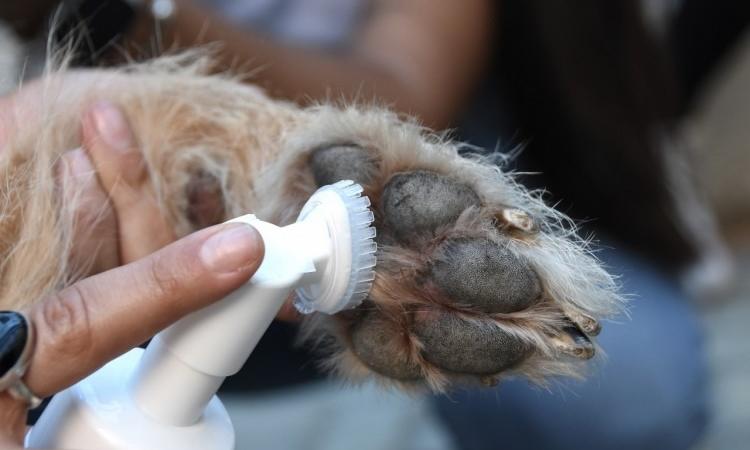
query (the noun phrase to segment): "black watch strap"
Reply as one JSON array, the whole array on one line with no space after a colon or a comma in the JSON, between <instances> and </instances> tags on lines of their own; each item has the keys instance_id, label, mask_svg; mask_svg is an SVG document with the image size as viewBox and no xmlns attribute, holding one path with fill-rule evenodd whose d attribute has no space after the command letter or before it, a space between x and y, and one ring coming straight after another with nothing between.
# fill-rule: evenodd
<instances>
[{"instance_id":1,"label":"black watch strap","mask_svg":"<svg viewBox=\"0 0 750 450\"><path fill-rule=\"evenodd\" d=\"M69 14L55 30L53 39L63 48L67 47L69 43L74 43L72 65L77 66L94 66L98 64L104 54L115 46L120 38L128 31L135 20L137 12L133 6L124 0L83 0L75 11Z\"/></svg>"}]
</instances>

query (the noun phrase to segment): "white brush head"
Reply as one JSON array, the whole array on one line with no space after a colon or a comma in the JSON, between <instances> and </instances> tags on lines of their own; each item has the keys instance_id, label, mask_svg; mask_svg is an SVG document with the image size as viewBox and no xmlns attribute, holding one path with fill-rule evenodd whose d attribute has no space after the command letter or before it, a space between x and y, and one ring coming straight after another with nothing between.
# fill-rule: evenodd
<instances>
[{"instance_id":1,"label":"white brush head","mask_svg":"<svg viewBox=\"0 0 750 450\"><path fill-rule=\"evenodd\" d=\"M297 289L294 305L302 313L306 314L316 311L331 314L358 306L369 295L375 275L376 255L375 228L371 226L374 219L369 199L361 194L364 188L350 180L344 180L322 187L315 192L304 206L298 218L297 223L314 218L325 222L331 247L329 256L320 282Z\"/></svg>"}]
</instances>

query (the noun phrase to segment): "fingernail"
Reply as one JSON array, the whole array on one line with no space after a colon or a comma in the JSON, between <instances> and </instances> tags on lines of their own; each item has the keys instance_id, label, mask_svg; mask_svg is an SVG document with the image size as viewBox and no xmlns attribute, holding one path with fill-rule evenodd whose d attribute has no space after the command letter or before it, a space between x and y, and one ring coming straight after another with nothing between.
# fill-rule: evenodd
<instances>
[{"instance_id":1,"label":"fingernail","mask_svg":"<svg viewBox=\"0 0 750 450\"><path fill-rule=\"evenodd\" d=\"M251 226L244 224L225 225L223 230L215 234L205 241L200 251L200 257L205 266L214 273L228 273L240 271L255 263L261 257L263 242L258 232Z\"/></svg>"},{"instance_id":2,"label":"fingernail","mask_svg":"<svg viewBox=\"0 0 750 450\"><path fill-rule=\"evenodd\" d=\"M80 189L86 190L92 183L96 181L96 175L93 166L83 150L81 148L65 152L61 157L59 163L55 168L55 176L57 181L63 189L69 195L76 195L75 192Z\"/></svg>"},{"instance_id":3,"label":"fingernail","mask_svg":"<svg viewBox=\"0 0 750 450\"><path fill-rule=\"evenodd\" d=\"M70 174L73 179L87 181L91 178L93 178L94 170L93 166L86 154L81 148L66 152L63 157Z\"/></svg>"},{"instance_id":4,"label":"fingernail","mask_svg":"<svg viewBox=\"0 0 750 450\"><path fill-rule=\"evenodd\" d=\"M101 101L92 106L92 114L95 127L101 139L108 145L116 150L125 151L133 147L133 138L127 121L121 111L112 103L105 101Z\"/></svg>"}]
</instances>

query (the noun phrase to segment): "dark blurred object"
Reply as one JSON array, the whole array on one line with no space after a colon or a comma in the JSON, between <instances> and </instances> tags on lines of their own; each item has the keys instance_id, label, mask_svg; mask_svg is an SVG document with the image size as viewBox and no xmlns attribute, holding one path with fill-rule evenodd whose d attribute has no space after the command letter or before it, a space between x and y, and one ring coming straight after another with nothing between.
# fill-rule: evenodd
<instances>
[{"instance_id":1,"label":"dark blurred object","mask_svg":"<svg viewBox=\"0 0 750 450\"><path fill-rule=\"evenodd\" d=\"M504 94L521 134L518 139L528 142L520 169L544 173L542 185L564 202L559 206L578 219L594 219L596 229L603 229L634 249L672 267L688 262L697 255L695 247L678 222L678 212L667 184L667 174L659 136L669 133L682 107L670 58L645 27L638 2L623 0L582 0L572 4L562 0L517 0L505 2L502 17L499 56ZM530 184L539 183L539 177L529 177Z\"/></svg>"},{"instance_id":2,"label":"dark blurred object","mask_svg":"<svg viewBox=\"0 0 750 450\"><path fill-rule=\"evenodd\" d=\"M670 37L687 106L691 105L700 88L745 31L750 20L750 2L733 0L683 0L671 28Z\"/></svg>"},{"instance_id":3,"label":"dark blurred object","mask_svg":"<svg viewBox=\"0 0 750 450\"><path fill-rule=\"evenodd\" d=\"M318 368L320 361L309 348L294 345L298 330L297 324L276 321L270 326L246 363L237 375L227 378L221 388L222 392L238 392L246 393L256 391L264 391L288 387L321 379L325 376Z\"/></svg>"},{"instance_id":4,"label":"dark blurred object","mask_svg":"<svg viewBox=\"0 0 750 450\"><path fill-rule=\"evenodd\" d=\"M86 67L92 67L108 61L103 58L106 53L114 48L119 38L128 31L135 20L137 12L135 8L125 0L81 0L74 10L69 11L59 24L54 28L54 36L56 41L60 46L64 46L72 39L77 42L71 63L73 66ZM83 39L77 39L79 35L83 35Z\"/></svg>"},{"instance_id":5,"label":"dark blurred object","mask_svg":"<svg viewBox=\"0 0 750 450\"><path fill-rule=\"evenodd\" d=\"M44 28L51 13L57 5L61 3L60 0L3 0L0 4L0 19L6 22L21 38L28 39L34 36Z\"/></svg>"},{"instance_id":6,"label":"dark blurred object","mask_svg":"<svg viewBox=\"0 0 750 450\"><path fill-rule=\"evenodd\" d=\"M127 0L30 0L26 1L3 1L0 5L0 20L6 21L22 40L31 40L52 29L55 45L64 49L74 42L71 65L76 66L92 67L108 61L102 59L103 55L115 47L116 42L132 25L136 16L136 6Z\"/></svg>"}]
</instances>

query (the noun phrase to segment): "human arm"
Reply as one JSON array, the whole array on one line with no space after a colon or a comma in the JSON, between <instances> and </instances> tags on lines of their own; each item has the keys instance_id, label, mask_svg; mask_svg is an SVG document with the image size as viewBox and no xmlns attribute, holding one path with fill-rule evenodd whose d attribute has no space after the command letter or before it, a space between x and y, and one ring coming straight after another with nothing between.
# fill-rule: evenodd
<instances>
[{"instance_id":1,"label":"human arm","mask_svg":"<svg viewBox=\"0 0 750 450\"><path fill-rule=\"evenodd\" d=\"M484 0L469 0L458 2L451 0L382 0L375 2L362 27L347 47L336 51L313 50L282 44L232 24L187 0L176 0L176 14L160 26L164 48L188 48L217 42L221 43L218 71L236 67L254 69L250 80L267 88L272 95L302 102L340 99L384 102L398 111L416 115L427 125L439 129L449 126L461 110L480 74L487 56L495 3ZM129 36L130 49L149 48L154 35L153 18L141 12Z\"/></svg>"}]
</instances>

